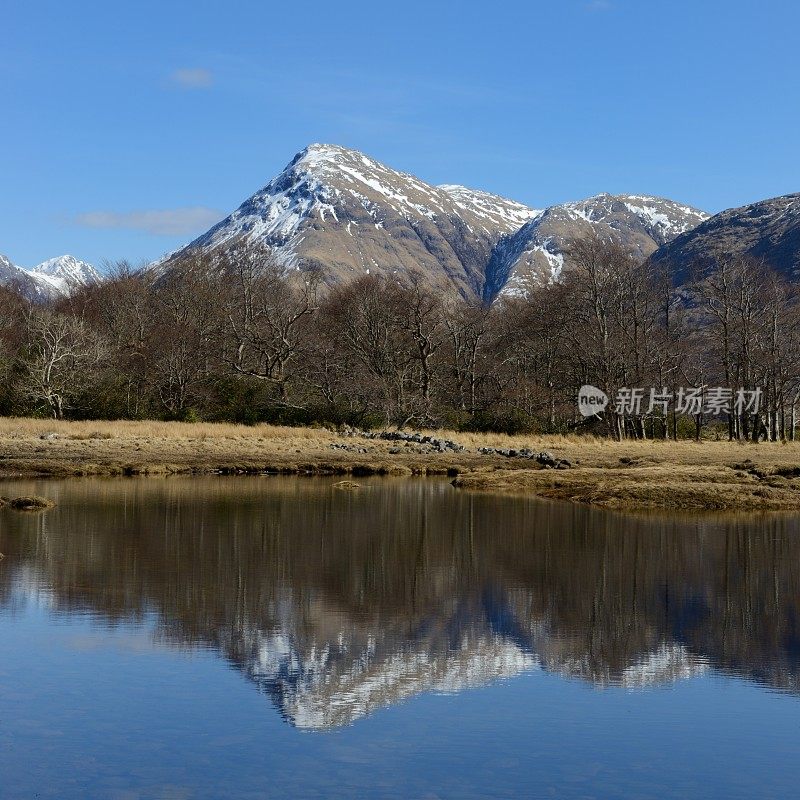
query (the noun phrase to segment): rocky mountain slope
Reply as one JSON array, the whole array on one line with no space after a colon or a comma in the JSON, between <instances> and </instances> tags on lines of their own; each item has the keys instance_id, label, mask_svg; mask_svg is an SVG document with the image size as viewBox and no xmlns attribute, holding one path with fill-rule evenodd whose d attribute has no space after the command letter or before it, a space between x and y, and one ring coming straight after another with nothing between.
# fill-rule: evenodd
<instances>
[{"instance_id":1,"label":"rocky mountain slope","mask_svg":"<svg viewBox=\"0 0 800 800\"><path fill-rule=\"evenodd\" d=\"M12 263L6 256L0 255L0 285L17 291L29 300L36 302L48 302L68 296L78 288L101 281L102 277L93 266L70 255L65 255L48 260L31 269L26 269Z\"/></svg>"},{"instance_id":2,"label":"rocky mountain slope","mask_svg":"<svg viewBox=\"0 0 800 800\"><path fill-rule=\"evenodd\" d=\"M314 144L301 151L279 175L208 232L168 257L169 262L195 249L220 252L243 240L267 245L286 269L320 270L326 284L333 285L369 274L422 276L433 287L474 299L483 295L486 265L502 235L512 233L538 212L519 203L487 193L451 185L437 187L386 166L357 151L333 145Z\"/></svg>"},{"instance_id":3,"label":"rocky mountain slope","mask_svg":"<svg viewBox=\"0 0 800 800\"><path fill-rule=\"evenodd\" d=\"M695 227L709 217L705 213L674 201L650 196L601 194L589 199L550 207L529 221L518 231L501 239L494 251L487 267L484 294L484 299L490 301L499 295L509 297L526 295L532 288L556 280L569 265L565 251L571 240L582 238L594 233L603 238L613 238L643 260L661 246Z\"/></svg>"},{"instance_id":4,"label":"rocky mountain slope","mask_svg":"<svg viewBox=\"0 0 800 800\"><path fill-rule=\"evenodd\" d=\"M652 264L671 269L679 282L687 278L693 264L716 254L731 256L747 256L760 259L773 268L794 278L800 276L800 193L765 200L742 207L724 211L708 219L695 228L675 238L657 250L650 258Z\"/></svg>"},{"instance_id":5,"label":"rocky mountain slope","mask_svg":"<svg viewBox=\"0 0 800 800\"><path fill-rule=\"evenodd\" d=\"M800 276L800 194L787 195L710 216L685 204L651 196L606 194L537 211L515 201L458 185L433 186L409 174L392 169L355 150L333 145L313 144L301 151L279 175L206 233L158 262L160 269L193 251L223 254L238 243L264 244L286 270L318 271L326 285L333 286L369 274L406 278L417 275L429 286L449 295L490 302L499 297L524 297L533 288L555 280L570 267L567 251L570 241L591 235L615 239L637 256L674 271L678 281L686 278L693 263L716 252L753 256L794 277ZM26 271L0 255L0 285L12 286L30 299L42 302L69 295L75 288L102 279L92 266L66 255Z\"/></svg>"}]
</instances>

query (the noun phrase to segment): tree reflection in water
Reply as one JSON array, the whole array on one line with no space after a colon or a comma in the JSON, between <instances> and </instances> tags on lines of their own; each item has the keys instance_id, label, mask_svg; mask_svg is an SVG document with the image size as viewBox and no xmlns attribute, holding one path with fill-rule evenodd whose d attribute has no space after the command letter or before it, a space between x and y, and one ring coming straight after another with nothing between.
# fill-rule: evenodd
<instances>
[{"instance_id":1,"label":"tree reflection in water","mask_svg":"<svg viewBox=\"0 0 800 800\"><path fill-rule=\"evenodd\" d=\"M89 613L103 624L156 618L156 639L173 646L213 648L256 684L293 725L316 729L342 725L421 691L455 691L538 668L604 685L645 686L682 679L706 670L739 676L777 689L795 691L800 687L800 539L797 520L786 516L680 517L623 515L576 506L459 492L443 481L369 480L359 492L339 492L323 479L177 478L46 483L34 488L59 500L57 509L34 517L2 512L0 550L7 555L0 571L0 602L7 606L37 597L48 601L54 613Z\"/></svg>"}]
</instances>

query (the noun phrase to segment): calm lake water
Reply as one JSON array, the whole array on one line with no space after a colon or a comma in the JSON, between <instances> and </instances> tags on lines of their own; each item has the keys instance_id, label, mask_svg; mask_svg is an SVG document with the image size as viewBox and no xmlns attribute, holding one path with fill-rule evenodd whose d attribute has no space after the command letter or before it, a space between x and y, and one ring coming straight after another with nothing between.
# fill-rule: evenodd
<instances>
[{"instance_id":1,"label":"calm lake water","mask_svg":"<svg viewBox=\"0 0 800 800\"><path fill-rule=\"evenodd\" d=\"M770 798L797 797L800 788L800 519L779 516L678 518L611 514L581 507L459 492L442 480L367 480L357 493L338 490L325 478L172 478L17 482L0 486L2 494L43 493L59 503L45 515L0 511L0 724L0 798L283 798L287 797Z\"/></svg>"}]
</instances>

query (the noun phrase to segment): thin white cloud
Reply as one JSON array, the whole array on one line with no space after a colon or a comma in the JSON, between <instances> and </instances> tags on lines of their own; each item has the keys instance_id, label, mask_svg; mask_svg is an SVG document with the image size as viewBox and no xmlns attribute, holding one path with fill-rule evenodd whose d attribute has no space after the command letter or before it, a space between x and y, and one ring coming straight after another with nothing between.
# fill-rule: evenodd
<instances>
[{"instance_id":1,"label":"thin white cloud","mask_svg":"<svg viewBox=\"0 0 800 800\"><path fill-rule=\"evenodd\" d=\"M100 229L123 229L143 231L157 236L182 236L201 233L225 216L217 210L203 207L184 208L157 210L144 210L127 212L95 211L79 214L74 219L75 224L85 227Z\"/></svg>"},{"instance_id":2,"label":"thin white cloud","mask_svg":"<svg viewBox=\"0 0 800 800\"><path fill-rule=\"evenodd\" d=\"M171 83L183 88L194 89L199 89L208 88L213 85L214 79L212 72L204 68L181 68L176 70L169 76Z\"/></svg>"}]
</instances>

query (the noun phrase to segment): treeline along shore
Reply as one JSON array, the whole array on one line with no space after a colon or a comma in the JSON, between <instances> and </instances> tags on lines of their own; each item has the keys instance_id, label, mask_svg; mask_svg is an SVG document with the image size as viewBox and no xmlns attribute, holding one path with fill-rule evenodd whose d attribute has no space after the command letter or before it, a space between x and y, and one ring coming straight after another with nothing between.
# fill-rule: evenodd
<instances>
[{"instance_id":1,"label":"treeline along shore","mask_svg":"<svg viewBox=\"0 0 800 800\"><path fill-rule=\"evenodd\" d=\"M618 246L593 238L572 244L569 274L522 297L501 297L489 306L430 290L420 275L400 282L366 275L343 285L328 286L314 270L284 270L258 247L235 248L221 257L199 252L148 270L116 265L106 279L56 303L34 304L11 291L0 293L0 475L128 475L187 473L290 473L316 475L448 475L458 489L527 492L543 497L627 508L784 509L800 508L800 465L795 437L800 375L800 307L793 282L752 259L712 256L689 275L670 276L634 259ZM716 409L647 405L647 387L661 396L716 396ZM585 418L579 411L578 391L587 385L601 388L612 400L601 413ZM743 393L759 402L737 406L732 399ZM614 396L637 397L642 401L614 405Z\"/></svg>"},{"instance_id":2,"label":"treeline along shore","mask_svg":"<svg viewBox=\"0 0 800 800\"><path fill-rule=\"evenodd\" d=\"M589 432L618 439L667 439L723 437L733 440L794 440L800 381L800 309L794 282L751 258L710 256L689 275L670 275L637 260L618 246L595 238L572 243L569 269L560 279L518 297L501 296L490 305L432 290L422 274L395 281L368 275L331 287L313 269L285 270L256 246L240 247L220 255L199 252L143 271L118 264L103 281L51 305L29 304L11 290L0 295L0 414L68 419L141 419L331 426L422 428L517 434ZM601 388L613 400L604 413L587 421L578 413L577 390L586 384ZM716 408L648 404L648 388L675 399L690 391L707 400L716 391ZM641 402L614 408L614 397L640 386ZM759 404L737 406L732 400L739 392L758 393Z\"/></svg>"}]
</instances>

